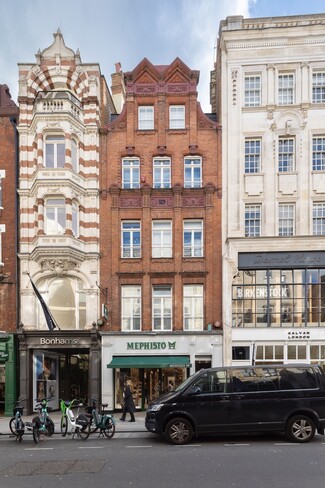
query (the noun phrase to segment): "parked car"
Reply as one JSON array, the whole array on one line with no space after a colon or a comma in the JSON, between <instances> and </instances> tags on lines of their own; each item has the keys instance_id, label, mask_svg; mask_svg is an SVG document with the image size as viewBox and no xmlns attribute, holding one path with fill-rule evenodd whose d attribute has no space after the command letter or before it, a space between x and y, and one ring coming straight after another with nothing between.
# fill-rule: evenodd
<instances>
[{"instance_id":1,"label":"parked car","mask_svg":"<svg viewBox=\"0 0 325 488\"><path fill-rule=\"evenodd\" d=\"M322 369L319 365L299 364L288 365L238 366L203 369L188 378L172 392L165 393L149 404L146 414L145 425L148 431L164 435L171 444L185 444L190 442L193 437L201 434L222 433L242 433L268 431L283 431L291 441L302 443L311 441L316 431L324 436L325 410L325 377Z\"/></svg>"}]
</instances>

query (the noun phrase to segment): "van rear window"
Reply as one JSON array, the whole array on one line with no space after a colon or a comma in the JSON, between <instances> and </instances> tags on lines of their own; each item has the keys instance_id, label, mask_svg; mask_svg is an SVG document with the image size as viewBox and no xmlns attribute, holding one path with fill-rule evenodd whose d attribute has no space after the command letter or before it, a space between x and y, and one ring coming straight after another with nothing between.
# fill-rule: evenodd
<instances>
[{"instance_id":1,"label":"van rear window","mask_svg":"<svg viewBox=\"0 0 325 488\"><path fill-rule=\"evenodd\" d=\"M289 367L285 368L278 368L280 389L282 390L303 389L313 389L317 388L317 382L315 374L313 368L308 368Z\"/></svg>"}]
</instances>

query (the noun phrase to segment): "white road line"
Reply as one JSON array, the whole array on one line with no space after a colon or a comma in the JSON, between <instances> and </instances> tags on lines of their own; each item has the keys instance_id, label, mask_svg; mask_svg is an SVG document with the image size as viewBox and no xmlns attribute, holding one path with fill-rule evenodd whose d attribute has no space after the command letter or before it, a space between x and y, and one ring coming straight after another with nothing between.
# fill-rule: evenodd
<instances>
[{"instance_id":1,"label":"white road line","mask_svg":"<svg viewBox=\"0 0 325 488\"><path fill-rule=\"evenodd\" d=\"M174 445L174 447L180 447L184 448L188 447L186 448L196 447L200 447L203 445L197 444L189 444L187 445Z\"/></svg>"},{"instance_id":2,"label":"white road line","mask_svg":"<svg viewBox=\"0 0 325 488\"><path fill-rule=\"evenodd\" d=\"M274 443L274 445L279 446L299 446L302 444L296 443Z\"/></svg>"},{"instance_id":3,"label":"white road line","mask_svg":"<svg viewBox=\"0 0 325 488\"><path fill-rule=\"evenodd\" d=\"M140 445L138 446L124 446L127 448L131 448L129 449L134 448L152 448L152 446L150 445Z\"/></svg>"},{"instance_id":4,"label":"white road line","mask_svg":"<svg viewBox=\"0 0 325 488\"><path fill-rule=\"evenodd\" d=\"M250 444L246 443L225 443L224 446L227 447L231 447L246 446L250 446Z\"/></svg>"},{"instance_id":5,"label":"white road line","mask_svg":"<svg viewBox=\"0 0 325 488\"><path fill-rule=\"evenodd\" d=\"M105 447L103 446L81 446L83 447L79 446L76 448L81 449L102 449Z\"/></svg>"},{"instance_id":6,"label":"white road line","mask_svg":"<svg viewBox=\"0 0 325 488\"><path fill-rule=\"evenodd\" d=\"M39 450L52 450L55 448L51 447L43 448L39 448L33 447L35 448L26 448L23 450L27 451L32 450L32 451Z\"/></svg>"}]
</instances>

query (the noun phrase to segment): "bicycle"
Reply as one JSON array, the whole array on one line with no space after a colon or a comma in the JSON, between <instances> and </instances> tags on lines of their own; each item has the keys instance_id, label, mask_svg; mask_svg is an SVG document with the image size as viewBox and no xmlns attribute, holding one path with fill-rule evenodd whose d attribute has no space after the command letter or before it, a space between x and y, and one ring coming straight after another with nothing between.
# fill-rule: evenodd
<instances>
[{"instance_id":1,"label":"bicycle","mask_svg":"<svg viewBox=\"0 0 325 488\"><path fill-rule=\"evenodd\" d=\"M25 432L25 425L22 418L23 412L24 407L21 404L20 400L16 400L18 401L14 402L13 415L9 422L9 426L10 430L15 437L17 442L21 442L23 436Z\"/></svg>"},{"instance_id":2,"label":"bicycle","mask_svg":"<svg viewBox=\"0 0 325 488\"><path fill-rule=\"evenodd\" d=\"M109 404L100 404L101 409L100 414L97 410L96 405L97 405L95 400L92 400L92 406L86 408L87 416L89 418L90 428L90 434L100 431L98 437L105 435L108 438L112 438L115 433L115 420L113 415L105 413L104 410Z\"/></svg>"},{"instance_id":3,"label":"bicycle","mask_svg":"<svg viewBox=\"0 0 325 488\"><path fill-rule=\"evenodd\" d=\"M49 417L48 412L49 412L48 401L52 398L45 398L41 400L36 399L37 403L35 409L39 411L39 415L33 419L33 439L36 444L38 444L40 440L41 435L52 436L54 433L55 428L53 420Z\"/></svg>"},{"instance_id":4,"label":"bicycle","mask_svg":"<svg viewBox=\"0 0 325 488\"><path fill-rule=\"evenodd\" d=\"M61 399L60 402L60 407L62 414L60 425L61 430L61 434L64 438L67 434L69 428L69 433L72 433L72 439L76 433L77 437L83 440L85 440L89 437L90 433L90 423L86 415L79 414L79 409L84 406L83 403L76 399L70 401L65 401ZM77 413L76 419L72 410L72 408L78 408Z\"/></svg>"}]
</instances>

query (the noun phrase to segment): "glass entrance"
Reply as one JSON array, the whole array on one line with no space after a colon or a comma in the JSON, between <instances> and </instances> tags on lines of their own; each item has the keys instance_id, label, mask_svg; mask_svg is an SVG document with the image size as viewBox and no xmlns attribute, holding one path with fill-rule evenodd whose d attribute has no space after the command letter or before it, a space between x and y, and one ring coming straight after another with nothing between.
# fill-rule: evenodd
<instances>
[{"instance_id":1,"label":"glass entrance","mask_svg":"<svg viewBox=\"0 0 325 488\"><path fill-rule=\"evenodd\" d=\"M89 360L89 354L83 354L67 353L65 354L60 354L59 359L59 397L65 400L80 399L85 402L89 402L88 393L88 382Z\"/></svg>"}]
</instances>

